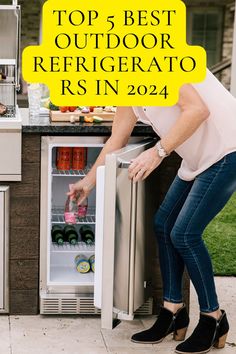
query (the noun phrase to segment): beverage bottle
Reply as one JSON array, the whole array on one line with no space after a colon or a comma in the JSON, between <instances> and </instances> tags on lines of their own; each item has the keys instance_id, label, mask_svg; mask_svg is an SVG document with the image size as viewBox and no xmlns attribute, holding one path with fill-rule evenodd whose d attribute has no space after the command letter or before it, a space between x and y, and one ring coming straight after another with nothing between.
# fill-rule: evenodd
<instances>
[{"instance_id":1,"label":"beverage bottle","mask_svg":"<svg viewBox=\"0 0 236 354\"><path fill-rule=\"evenodd\" d=\"M81 236L81 240L87 244L90 245L94 243L95 239L94 233L91 227L87 225L83 225L80 229L79 231Z\"/></svg>"},{"instance_id":2,"label":"beverage bottle","mask_svg":"<svg viewBox=\"0 0 236 354\"><path fill-rule=\"evenodd\" d=\"M87 148L83 147L74 147L73 150L72 165L72 169L75 170L83 170L85 167L87 163Z\"/></svg>"},{"instance_id":3,"label":"beverage bottle","mask_svg":"<svg viewBox=\"0 0 236 354\"><path fill-rule=\"evenodd\" d=\"M95 270L95 255L92 255L89 259L90 267L93 273Z\"/></svg>"},{"instance_id":4,"label":"beverage bottle","mask_svg":"<svg viewBox=\"0 0 236 354\"><path fill-rule=\"evenodd\" d=\"M54 242L55 242L59 245L63 245L64 241L64 233L62 228L58 225L53 225L51 232L52 240Z\"/></svg>"},{"instance_id":5,"label":"beverage bottle","mask_svg":"<svg viewBox=\"0 0 236 354\"><path fill-rule=\"evenodd\" d=\"M88 198L86 198L82 203L81 202L79 206L78 204L78 217L86 217L87 213L88 205Z\"/></svg>"},{"instance_id":6,"label":"beverage bottle","mask_svg":"<svg viewBox=\"0 0 236 354\"><path fill-rule=\"evenodd\" d=\"M80 254L76 256L75 259L76 268L79 273L86 273L90 271L90 265L89 261L86 256L85 256L81 254Z\"/></svg>"},{"instance_id":7,"label":"beverage bottle","mask_svg":"<svg viewBox=\"0 0 236 354\"><path fill-rule=\"evenodd\" d=\"M71 244L74 245L78 242L78 234L74 226L72 225L66 225L64 229L65 240Z\"/></svg>"},{"instance_id":8,"label":"beverage bottle","mask_svg":"<svg viewBox=\"0 0 236 354\"><path fill-rule=\"evenodd\" d=\"M67 200L66 201L64 215L65 222L68 224L75 224L76 222L76 214L78 209L76 199L75 200L72 196L68 196Z\"/></svg>"}]
</instances>

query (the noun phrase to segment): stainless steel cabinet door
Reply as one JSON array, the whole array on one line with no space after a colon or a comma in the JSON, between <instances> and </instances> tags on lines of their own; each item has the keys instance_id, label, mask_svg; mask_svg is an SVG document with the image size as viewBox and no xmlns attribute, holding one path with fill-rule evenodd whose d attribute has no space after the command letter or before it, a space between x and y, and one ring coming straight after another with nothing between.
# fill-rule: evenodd
<instances>
[{"instance_id":1,"label":"stainless steel cabinet door","mask_svg":"<svg viewBox=\"0 0 236 354\"><path fill-rule=\"evenodd\" d=\"M8 238L9 228L8 224L9 220L9 187L0 186L0 313L5 312L4 313L8 312L9 308L8 303L8 295L9 291L8 286L8 264L9 260L8 253Z\"/></svg>"},{"instance_id":2,"label":"stainless steel cabinet door","mask_svg":"<svg viewBox=\"0 0 236 354\"><path fill-rule=\"evenodd\" d=\"M136 157L142 152L153 145L154 141L149 139L142 143L130 145L114 153L107 155L106 159L105 168L98 169L97 188L97 207L96 230L96 253L95 299L95 306L101 307L102 311L102 328L112 328L114 318L123 319L133 319L134 311L140 307L146 300L145 294L146 278L145 267L146 263L145 258L145 232L144 228L145 208L145 194L146 182L141 182L134 184L128 178L128 168L130 160ZM100 282L102 284L99 291L96 289ZM104 208L104 214L100 213Z\"/></svg>"},{"instance_id":3,"label":"stainless steel cabinet door","mask_svg":"<svg viewBox=\"0 0 236 354\"><path fill-rule=\"evenodd\" d=\"M1 123L0 132L0 181L21 181L21 150L22 140L21 131L18 129L3 129L2 125Z\"/></svg>"}]
</instances>

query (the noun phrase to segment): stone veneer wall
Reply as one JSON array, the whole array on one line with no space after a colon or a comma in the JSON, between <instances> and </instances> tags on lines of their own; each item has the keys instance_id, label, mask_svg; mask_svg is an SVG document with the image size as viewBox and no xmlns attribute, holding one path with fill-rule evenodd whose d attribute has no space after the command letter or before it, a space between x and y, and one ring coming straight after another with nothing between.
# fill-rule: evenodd
<instances>
[{"instance_id":1,"label":"stone veneer wall","mask_svg":"<svg viewBox=\"0 0 236 354\"><path fill-rule=\"evenodd\" d=\"M40 216L40 135L23 134L22 145L22 182L0 182L1 185L10 185L10 210L9 261L9 288L10 314L16 314L33 315L38 313L39 307L39 252L40 226L39 224Z\"/></svg>"}]
</instances>

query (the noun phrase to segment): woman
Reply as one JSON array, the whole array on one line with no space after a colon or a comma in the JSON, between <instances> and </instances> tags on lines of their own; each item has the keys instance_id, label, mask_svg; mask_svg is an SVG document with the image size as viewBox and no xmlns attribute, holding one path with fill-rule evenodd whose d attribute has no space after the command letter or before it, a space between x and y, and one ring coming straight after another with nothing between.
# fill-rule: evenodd
<instances>
[{"instance_id":1,"label":"woman","mask_svg":"<svg viewBox=\"0 0 236 354\"><path fill-rule=\"evenodd\" d=\"M199 322L190 337L176 347L176 353L206 353L214 346L218 348L224 347L229 327L225 311L220 309L215 288L212 266L210 257L202 239L202 233L207 225L224 206L236 189L236 100L219 82L208 70L205 82L192 85L186 84L180 89L179 102L173 107L119 107L113 125L112 133L91 171L84 179L73 185L70 195L80 194L79 203L88 195L95 184L95 176L97 166L104 164L105 155L126 145L137 119L151 125L157 134L161 138L155 146L147 150L132 161L129 170L129 177L135 181L143 180L156 168L161 164L162 160L174 150L183 158L181 166L165 198L155 216L155 230L159 247L159 254L163 285L163 305L156 321L151 328L132 336L132 341L139 343L157 343L163 340L168 334L174 332L174 340L184 340L189 321L188 315L182 299L182 281L183 271L185 265L198 296L200 311Z\"/></svg>"}]
</instances>

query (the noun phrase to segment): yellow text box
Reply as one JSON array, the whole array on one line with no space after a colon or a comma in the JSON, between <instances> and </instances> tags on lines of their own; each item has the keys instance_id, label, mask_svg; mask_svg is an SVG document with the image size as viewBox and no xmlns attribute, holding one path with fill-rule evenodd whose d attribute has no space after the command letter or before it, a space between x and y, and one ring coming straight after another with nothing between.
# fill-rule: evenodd
<instances>
[{"instance_id":1,"label":"yellow text box","mask_svg":"<svg viewBox=\"0 0 236 354\"><path fill-rule=\"evenodd\" d=\"M29 82L38 82L45 83L50 89L51 99L54 104L62 106L70 105L77 106L89 105L102 106L110 105L119 106L143 105L148 106L171 106L177 102L179 89L184 83L194 83L203 81L206 75L206 51L200 46L191 46L186 43L186 8L183 2L179 0L151 1L135 0L112 2L101 0L80 1L74 0L48 0L43 7L43 43L38 46L29 46L24 50L22 59L24 79Z\"/></svg>"}]
</instances>

